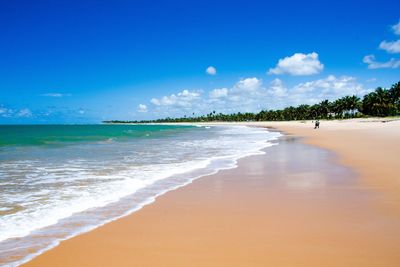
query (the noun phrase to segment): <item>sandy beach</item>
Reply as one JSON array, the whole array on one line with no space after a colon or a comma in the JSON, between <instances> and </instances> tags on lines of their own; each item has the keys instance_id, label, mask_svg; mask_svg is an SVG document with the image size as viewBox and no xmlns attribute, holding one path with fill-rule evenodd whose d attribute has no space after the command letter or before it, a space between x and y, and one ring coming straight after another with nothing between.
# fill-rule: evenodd
<instances>
[{"instance_id":1,"label":"sandy beach","mask_svg":"<svg viewBox=\"0 0 400 267\"><path fill-rule=\"evenodd\" d=\"M314 130L311 122L278 122L246 123L252 126L272 127L287 134L274 146L265 149L265 154L244 158L238 161L238 167L196 180L191 184L158 197L156 202L128 216L66 241L29 262L24 266L386 266L400 266L400 161L400 121L382 122L378 120L347 120L343 121L322 121L320 130Z\"/></svg>"},{"instance_id":2,"label":"sandy beach","mask_svg":"<svg viewBox=\"0 0 400 267\"><path fill-rule=\"evenodd\" d=\"M191 267L400 267L400 15L400 1L336 1L330 4L325 1L137 1L62 1L1 1L0 89L0 267L112 267L116 266Z\"/></svg>"}]
</instances>

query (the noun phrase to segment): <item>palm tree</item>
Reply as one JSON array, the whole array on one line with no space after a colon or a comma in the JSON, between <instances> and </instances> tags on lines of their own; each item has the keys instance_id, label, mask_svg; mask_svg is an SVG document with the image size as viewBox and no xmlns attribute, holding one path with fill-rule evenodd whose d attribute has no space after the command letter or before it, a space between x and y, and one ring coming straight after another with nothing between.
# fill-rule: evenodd
<instances>
[{"instance_id":1,"label":"palm tree","mask_svg":"<svg viewBox=\"0 0 400 267\"><path fill-rule=\"evenodd\" d=\"M389 94L393 104L395 105L396 109L395 113L398 114L400 113L400 82L397 83L393 85L392 86L389 91Z\"/></svg>"},{"instance_id":2,"label":"palm tree","mask_svg":"<svg viewBox=\"0 0 400 267\"><path fill-rule=\"evenodd\" d=\"M335 116L336 117L342 118L344 110L344 103L343 99L336 99L331 105L331 109Z\"/></svg>"},{"instance_id":3,"label":"palm tree","mask_svg":"<svg viewBox=\"0 0 400 267\"><path fill-rule=\"evenodd\" d=\"M345 112L345 116L347 117L351 117L355 115L355 113L359 110L360 106L360 98L354 95L352 96L346 96L340 99L342 102L343 111Z\"/></svg>"},{"instance_id":4,"label":"palm tree","mask_svg":"<svg viewBox=\"0 0 400 267\"><path fill-rule=\"evenodd\" d=\"M301 105L296 108L297 118L297 119L302 120L309 119L310 117L310 106L308 105L303 105L305 104Z\"/></svg>"},{"instance_id":5,"label":"palm tree","mask_svg":"<svg viewBox=\"0 0 400 267\"><path fill-rule=\"evenodd\" d=\"M311 106L309 112L309 116L313 119L320 119L322 114L321 113L321 106L319 104L315 104Z\"/></svg>"},{"instance_id":6,"label":"palm tree","mask_svg":"<svg viewBox=\"0 0 400 267\"><path fill-rule=\"evenodd\" d=\"M390 97L391 97L393 102L395 103L399 101L400 99L400 82L396 82L398 83L392 85L392 86L389 90Z\"/></svg>"},{"instance_id":7,"label":"palm tree","mask_svg":"<svg viewBox=\"0 0 400 267\"><path fill-rule=\"evenodd\" d=\"M391 95L388 90L378 87L375 91L365 95L362 104L363 113L367 115L378 116L382 117L384 116L393 115L396 113L396 109L395 105L392 101Z\"/></svg>"},{"instance_id":8,"label":"palm tree","mask_svg":"<svg viewBox=\"0 0 400 267\"><path fill-rule=\"evenodd\" d=\"M359 97L354 95L352 96L350 96L348 100L349 100L348 108L352 111L358 110L357 111L361 108L360 107L361 102Z\"/></svg>"},{"instance_id":9,"label":"palm tree","mask_svg":"<svg viewBox=\"0 0 400 267\"><path fill-rule=\"evenodd\" d=\"M325 100L319 103L320 111L319 111L321 115L320 114L321 118L325 118L325 119L327 118L330 111L330 102L327 100Z\"/></svg>"}]
</instances>

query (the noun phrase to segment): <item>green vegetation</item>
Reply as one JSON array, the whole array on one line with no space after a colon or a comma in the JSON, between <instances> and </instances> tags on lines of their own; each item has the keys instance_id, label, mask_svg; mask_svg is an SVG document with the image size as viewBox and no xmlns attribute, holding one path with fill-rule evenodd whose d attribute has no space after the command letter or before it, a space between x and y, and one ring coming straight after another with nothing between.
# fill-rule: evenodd
<instances>
[{"instance_id":1,"label":"green vegetation","mask_svg":"<svg viewBox=\"0 0 400 267\"><path fill-rule=\"evenodd\" d=\"M379 87L374 91L364 96L362 100L356 96L346 96L331 102L326 100L314 105L300 105L296 107L291 106L281 110L263 110L258 113L250 113L218 114L214 111L206 115L189 117L185 116L180 118L172 118L168 117L163 119L138 121L104 121L107 123L147 123L151 122L155 123L172 122L197 122L220 121L275 121L325 119L342 119L373 116L382 117L400 115L400 81L388 89Z\"/></svg>"}]
</instances>

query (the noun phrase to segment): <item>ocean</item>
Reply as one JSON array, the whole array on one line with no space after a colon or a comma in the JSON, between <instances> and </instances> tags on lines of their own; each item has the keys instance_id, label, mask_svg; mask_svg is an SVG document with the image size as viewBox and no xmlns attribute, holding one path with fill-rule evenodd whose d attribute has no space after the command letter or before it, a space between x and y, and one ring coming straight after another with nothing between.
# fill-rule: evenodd
<instances>
[{"instance_id":1,"label":"ocean","mask_svg":"<svg viewBox=\"0 0 400 267\"><path fill-rule=\"evenodd\" d=\"M222 170L236 167L236 160L242 157L263 153L262 149L272 145L280 134L276 132L270 132L265 129L240 126L216 126L130 125L0 125L0 265L9 266L16 266L55 246L61 241L131 213L154 201L157 196L190 183L195 179Z\"/></svg>"}]
</instances>

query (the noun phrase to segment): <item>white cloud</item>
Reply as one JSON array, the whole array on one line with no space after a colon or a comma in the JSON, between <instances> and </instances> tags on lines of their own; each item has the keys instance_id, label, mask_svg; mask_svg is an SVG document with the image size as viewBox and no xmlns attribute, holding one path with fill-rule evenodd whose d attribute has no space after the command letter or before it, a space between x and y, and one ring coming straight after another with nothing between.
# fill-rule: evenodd
<instances>
[{"instance_id":1,"label":"white cloud","mask_svg":"<svg viewBox=\"0 0 400 267\"><path fill-rule=\"evenodd\" d=\"M397 35L400 35L400 20L398 23L392 26L392 28L393 32Z\"/></svg>"},{"instance_id":2,"label":"white cloud","mask_svg":"<svg viewBox=\"0 0 400 267\"><path fill-rule=\"evenodd\" d=\"M149 110L148 109L146 105L144 104L139 104L138 107L138 112L145 113Z\"/></svg>"},{"instance_id":3,"label":"white cloud","mask_svg":"<svg viewBox=\"0 0 400 267\"><path fill-rule=\"evenodd\" d=\"M399 68L400 66L400 59L391 58L391 59L385 62L380 62L376 61L375 56L371 54L369 55L364 56L363 61L363 62L367 64L369 69L391 68ZM396 53L400 53L400 40L393 41L389 41L383 40L379 45L379 49L384 50L388 53L394 54ZM392 26L392 29L395 34L400 35L400 22Z\"/></svg>"},{"instance_id":4,"label":"white cloud","mask_svg":"<svg viewBox=\"0 0 400 267\"><path fill-rule=\"evenodd\" d=\"M156 98L152 98L150 101L151 103L157 106L160 106L161 105L160 100L159 100Z\"/></svg>"},{"instance_id":5,"label":"white cloud","mask_svg":"<svg viewBox=\"0 0 400 267\"><path fill-rule=\"evenodd\" d=\"M197 114L206 114L213 110L224 113L243 112L257 112L263 109L272 109L283 108L291 105L295 106L301 104L314 104L326 99L333 100L346 95L357 95L361 96L368 91L354 77L346 76L337 77L330 75L325 78L297 84L291 87L286 87L281 79L274 79L268 85L264 86L261 80L255 77L245 78L241 79L236 83L230 87L216 88L203 95L196 91L185 90L179 93L159 98L154 98L150 101L155 107L155 114L160 117L173 116L180 116L194 113Z\"/></svg>"},{"instance_id":6,"label":"white cloud","mask_svg":"<svg viewBox=\"0 0 400 267\"><path fill-rule=\"evenodd\" d=\"M360 84L356 83L356 78L349 76L343 76L338 78L333 75L329 75L329 76L325 78L299 84L294 87L295 92L307 92L314 91L317 89L335 91L339 91L343 92L343 90L351 89L351 93L356 92L352 89L357 89L356 91L361 88Z\"/></svg>"},{"instance_id":7,"label":"white cloud","mask_svg":"<svg viewBox=\"0 0 400 267\"><path fill-rule=\"evenodd\" d=\"M11 117L13 113L13 110L2 106L0 106L0 117Z\"/></svg>"},{"instance_id":8,"label":"white cloud","mask_svg":"<svg viewBox=\"0 0 400 267\"><path fill-rule=\"evenodd\" d=\"M396 40L398 41L382 41L379 46L379 48L393 54L394 53L400 53L400 40Z\"/></svg>"},{"instance_id":9,"label":"white cloud","mask_svg":"<svg viewBox=\"0 0 400 267\"><path fill-rule=\"evenodd\" d=\"M215 67L211 66L210 66L206 69L206 73L210 75L216 75L217 71Z\"/></svg>"},{"instance_id":10,"label":"white cloud","mask_svg":"<svg viewBox=\"0 0 400 267\"><path fill-rule=\"evenodd\" d=\"M0 105L0 117L6 118L25 117L25 118L32 117L33 115L30 109L26 108L25 108L18 110L14 110L10 108L5 107Z\"/></svg>"},{"instance_id":11,"label":"white cloud","mask_svg":"<svg viewBox=\"0 0 400 267\"><path fill-rule=\"evenodd\" d=\"M325 99L332 100L348 95L357 95L361 96L370 91L363 88L362 84L358 83L355 77L347 76L335 77L334 75L330 75L325 78L298 84L291 89L289 93L288 99L285 100L293 105L306 104L312 104L317 103Z\"/></svg>"},{"instance_id":12,"label":"white cloud","mask_svg":"<svg viewBox=\"0 0 400 267\"><path fill-rule=\"evenodd\" d=\"M259 100L264 98L266 94L265 88L263 88L261 80L255 77L250 77L248 78L242 78L230 88L220 88L214 89L210 91L208 99L203 99L204 104L200 106L206 110L211 109L220 112L228 113L241 111L242 112L252 111L256 111L261 109L260 102Z\"/></svg>"},{"instance_id":13,"label":"white cloud","mask_svg":"<svg viewBox=\"0 0 400 267\"><path fill-rule=\"evenodd\" d=\"M177 94L173 94L169 96L163 96L163 97L159 99L155 98L151 99L151 103L157 106L166 106L187 107L191 107L193 102L194 102L200 98L201 92L199 91L195 91L183 90Z\"/></svg>"},{"instance_id":14,"label":"white cloud","mask_svg":"<svg viewBox=\"0 0 400 267\"><path fill-rule=\"evenodd\" d=\"M21 109L16 115L16 116L21 117L30 117L32 116L32 112L27 108L23 108L25 109Z\"/></svg>"},{"instance_id":15,"label":"white cloud","mask_svg":"<svg viewBox=\"0 0 400 267\"><path fill-rule=\"evenodd\" d=\"M226 88L222 88L218 89L214 89L209 93L209 97L212 98L219 98L226 97L228 94L228 89Z\"/></svg>"},{"instance_id":16,"label":"white cloud","mask_svg":"<svg viewBox=\"0 0 400 267\"><path fill-rule=\"evenodd\" d=\"M363 62L367 64L369 69L391 68L399 68L400 66L400 60L399 60L392 58L389 61L385 62L377 62L374 55L368 55L363 58Z\"/></svg>"},{"instance_id":17,"label":"white cloud","mask_svg":"<svg viewBox=\"0 0 400 267\"><path fill-rule=\"evenodd\" d=\"M258 108L254 103L259 98L261 94L265 94L265 90L262 86L262 81L254 76L249 78L242 78L227 91L227 96L224 102L230 102L230 107L234 109L241 106L245 111L249 111L253 108ZM255 107L251 107L252 104Z\"/></svg>"},{"instance_id":18,"label":"white cloud","mask_svg":"<svg viewBox=\"0 0 400 267\"><path fill-rule=\"evenodd\" d=\"M251 77L253 78L248 78L242 79L238 82L235 85L232 89L233 92L252 92L256 91L260 88L262 84L261 80L255 77Z\"/></svg>"},{"instance_id":19,"label":"white cloud","mask_svg":"<svg viewBox=\"0 0 400 267\"><path fill-rule=\"evenodd\" d=\"M338 77L330 75L325 78L298 84L290 88L286 87L281 79L273 79L268 86L264 87L259 79L257 88L250 91L244 90L240 93L233 88L238 88L238 84L243 84L243 79L234 85L232 89L228 91L228 96L218 103L220 107L226 110L231 110L235 112L240 111L258 111L267 108L283 108L290 105L309 104L314 104L326 99L332 100L347 95L363 95L368 91L363 88L362 84L358 83L355 77L346 76ZM212 102L210 104L216 104Z\"/></svg>"},{"instance_id":20,"label":"white cloud","mask_svg":"<svg viewBox=\"0 0 400 267\"><path fill-rule=\"evenodd\" d=\"M187 114L187 112L199 114L207 113L211 110L218 110L218 112L225 112L227 113L241 111L255 111L260 109L259 100L266 94L265 90L262 86L262 81L255 77L241 79L230 88L217 88L210 91L207 95L202 95L202 91L197 91L183 90L182 92L159 98L154 98L150 101L155 107L155 113L165 116L169 116L173 114Z\"/></svg>"},{"instance_id":21,"label":"white cloud","mask_svg":"<svg viewBox=\"0 0 400 267\"><path fill-rule=\"evenodd\" d=\"M274 74L278 75L283 74L288 74L297 76L306 75L311 75L320 73L324 69L324 65L319 61L317 52L313 52L308 54L299 53L295 53L294 55L279 60L275 68L269 69L268 74Z\"/></svg>"},{"instance_id":22,"label":"white cloud","mask_svg":"<svg viewBox=\"0 0 400 267\"><path fill-rule=\"evenodd\" d=\"M32 111L30 108L24 107L14 108L12 109L6 106L0 104L0 119L5 118L8 120L13 120L17 121L23 119L34 119L41 122L57 122L59 118L72 119L78 119L89 118L85 115L84 117L83 115L88 113L91 110L83 108L71 108L59 106L47 106L46 108L42 108L36 109Z\"/></svg>"},{"instance_id":23,"label":"white cloud","mask_svg":"<svg viewBox=\"0 0 400 267\"><path fill-rule=\"evenodd\" d=\"M285 97L288 95L288 91L286 87L284 86L282 81L279 79L274 79L271 83L268 93L273 97L282 98L280 97Z\"/></svg>"},{"instance_id":24,"label":"white cloud","mask_svg":"<svg viewBox=\"0 0 400 267\"><path fill-rule=\"evenodd\" d=\"M51 97L60 98L66 96L70 96L70 94L54 93L44 93L46 94L41 94L41 96Z\"/></svg>"}]
</instances>

